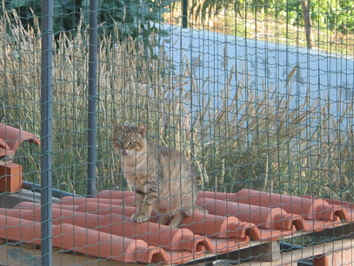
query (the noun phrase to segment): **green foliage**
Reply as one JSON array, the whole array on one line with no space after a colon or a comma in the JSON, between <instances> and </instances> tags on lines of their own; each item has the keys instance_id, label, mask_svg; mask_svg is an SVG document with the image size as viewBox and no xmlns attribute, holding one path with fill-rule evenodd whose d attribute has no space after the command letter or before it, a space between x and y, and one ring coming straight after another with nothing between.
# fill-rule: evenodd
<instances>
[{"instance_id":1,"label":"green foliage","mask_svg":"<svg viewBox=\"0 0 354 266\"><path fill-rule=\"evenodd\" d=\"M152 45L151 38L154 34L163 34L167 33L158 27L158 23L162 22L164 13L169 11L169 7L175 0L142 0L101 0L99 3L98 22L101 35L109 35L113 37L112 40L117 40L121 41L130 38L144 42L146 48ZM61 33L66 32L76 33L82 17L84 25L89 25L89 0L54 0L54 32L57 39ZM10 17L14 22L11 12L15 10L25 28L29 26L33 27L35 22L35 16L40 17L41 1L35 0L5 0L5 10L10 13ZM5 14L3 8L0 14ZM118 30L113 30L116 24Z\"/></svg>"},{"instance_id":2,"label":"green foliage","mask_svg":"<svg viewBox=\"0 0 354 266\"><path fill-rule=\"evenodd\" d=\"M100 10L98 20L103 29L102 31L112 33L114 25L118 24L118 34L114 37L119 39L121 41L130 38L140 41L143 41L146 46L150 41L150 36L153 34L158 33L162 34L167 33L159 28L158 23L162 23L163 19L162 15L169 11L169 7L175 0L146 0L142 1L138 0L104 0L100 2ZM87 11L87 6L84 7ZM88 13L84 14L88 16Z\"/></svg>"},{"instance_id":3,"label":"green foliage","mask_svg":"<svg viewBox=\"0 0 354 266\"><path fill-rule=\"evenodd\" d=\"M300 0L249 0L195 0L192 2L191 13L194 15L203 19L217 14L226 8L233 7L235 11L242 16L242 13L248 10L255 12L259 11L268 13L268 14L287 19L288 22L294 25L303 24L303 15ZM340 31L344 33L350 32L354 32L354 0L312 0L310 3L310 7L312 22L320 27L335 31Z\"/></svg>"},{"instance_id":4,"label":"green foliage","mask_svg":"<svg viewBox=\"0 0 354 266\"><path fill-rule=\"evenodd\" d=\"M53 28L54 34L58 37L61 32L68 32L74 30L77 26L79 22L80 16L80 12L81 4L82 0L54 0L54 23ZM34 25L36 17L40 18L41 6L41 1L33 0L5 0L3 8L1 11L1 15L7 14L13 23L15 22L14 15L14 10L19 17L23 26L27 29L28 27L35 28Z\"/></svg>"}]
</instances>

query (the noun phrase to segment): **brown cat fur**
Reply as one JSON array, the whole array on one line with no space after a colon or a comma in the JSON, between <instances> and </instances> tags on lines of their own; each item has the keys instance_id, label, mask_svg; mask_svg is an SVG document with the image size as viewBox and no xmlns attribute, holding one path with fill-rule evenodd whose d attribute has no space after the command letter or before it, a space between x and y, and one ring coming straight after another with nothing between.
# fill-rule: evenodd
<instances>
[{"instance_id":1,"label":"brown cat fur","mask_svg":"<svg viewBox=\"0 0 354 266\"><path fill-rule=\"evenodd\" d=\"M121 166L125 177L129 185L136 193L136 212L131 218L138 223L148 221L153 210L160 215L159 222L163 224L169 224L175 228L180 224L185 216L191 216L194 210L198 208L195 204L197 193L196 179L197 175L191 164L187 160L185 156L179 152L153 143L146 140L145 126L124 126L120 125L115 127L114 132L114 143L115 149L120 151L121 155Z\"/></svg>"}]
</instances>

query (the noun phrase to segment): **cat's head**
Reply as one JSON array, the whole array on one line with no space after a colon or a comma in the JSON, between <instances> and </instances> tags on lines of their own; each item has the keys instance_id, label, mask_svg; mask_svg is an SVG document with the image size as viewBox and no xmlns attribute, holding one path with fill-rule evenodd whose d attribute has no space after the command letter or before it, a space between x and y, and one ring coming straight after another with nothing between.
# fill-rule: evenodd
<instances>
[{"instance_id":1,"label":"cat's head","mask_svg":"<svg viewBox=\"0 0 354 266\"><path fill-rule=\"evenodd\" d=\"M144 150L146 145L146 136L145 138L146 131L145 126L141 125L140 126L124 125L117 125L114 129L113 137L114 147L116 150L121 151L123 155L128 155L136 153Z\"/></svg>"}]
</instances>

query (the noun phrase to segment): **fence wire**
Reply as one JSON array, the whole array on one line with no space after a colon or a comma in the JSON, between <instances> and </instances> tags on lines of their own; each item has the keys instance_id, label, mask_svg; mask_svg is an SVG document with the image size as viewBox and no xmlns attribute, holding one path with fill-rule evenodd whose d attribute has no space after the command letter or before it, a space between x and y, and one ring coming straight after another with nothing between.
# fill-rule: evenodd
<instances>
[{"instance_id":1,"label":"fence wire","mask_svg":"<svg viewBox=\"0 0 354 266\"><path fill-rule=\"evenodd\" d=\"M0 265L123 265L138 263L179 264L204 260L205 265L260 265L270 260L276 265L328 265L351 265L354 200L354 7L351 0L207 1L147 0L135 1L83 0L13 1L3 0L1 4L0 29L0 100L0 239Z\"/></svg>"}]
</instances>

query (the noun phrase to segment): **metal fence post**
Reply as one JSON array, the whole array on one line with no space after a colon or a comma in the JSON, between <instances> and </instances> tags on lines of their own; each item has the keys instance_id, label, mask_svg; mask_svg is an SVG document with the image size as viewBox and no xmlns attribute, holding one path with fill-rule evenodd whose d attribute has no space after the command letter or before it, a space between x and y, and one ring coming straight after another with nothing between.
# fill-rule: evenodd
<instances>
[{"instance_id":1,"label":"metal fence post","mask_svg":"<svg viewBox=\"0 0 354 266\"><path fill-rule=\"evenodd\" d=\"M89 20L90 28L89 32L90 36L89 51L89 87L88 110L88 188L87 192L88 196L95 196L96 192L96 165L97 159L96 136L97 134L96 117L97 85L97 10L98 6L97 4L97 0L90 0L89 15Z\"/></svg>"},{"instance_id":2,"label":"metal fence post","mask_svg":"<svg viewBox=\"0 0 354 266\"><path fill-rule=\"evenodd\" d=\"M182 26L183 28L187 28L188 26L188 0L182 0Z\"/></svg>"},{"instance_id":3,"label":"metal fence post","mask_svg":"<svg viewBox=\"0 0 354 266\"><path fill-rule=\"evenodd\" d=\"M52 150L52 52L53 30L53 0L42 0L42 7L41 11L42 23L41 27L42 35L41 64L41 129L41 264L44 266L52 265L52 215L51 211L52 199L52 166L51 162Z\"/></svg>"}]
</instances>

